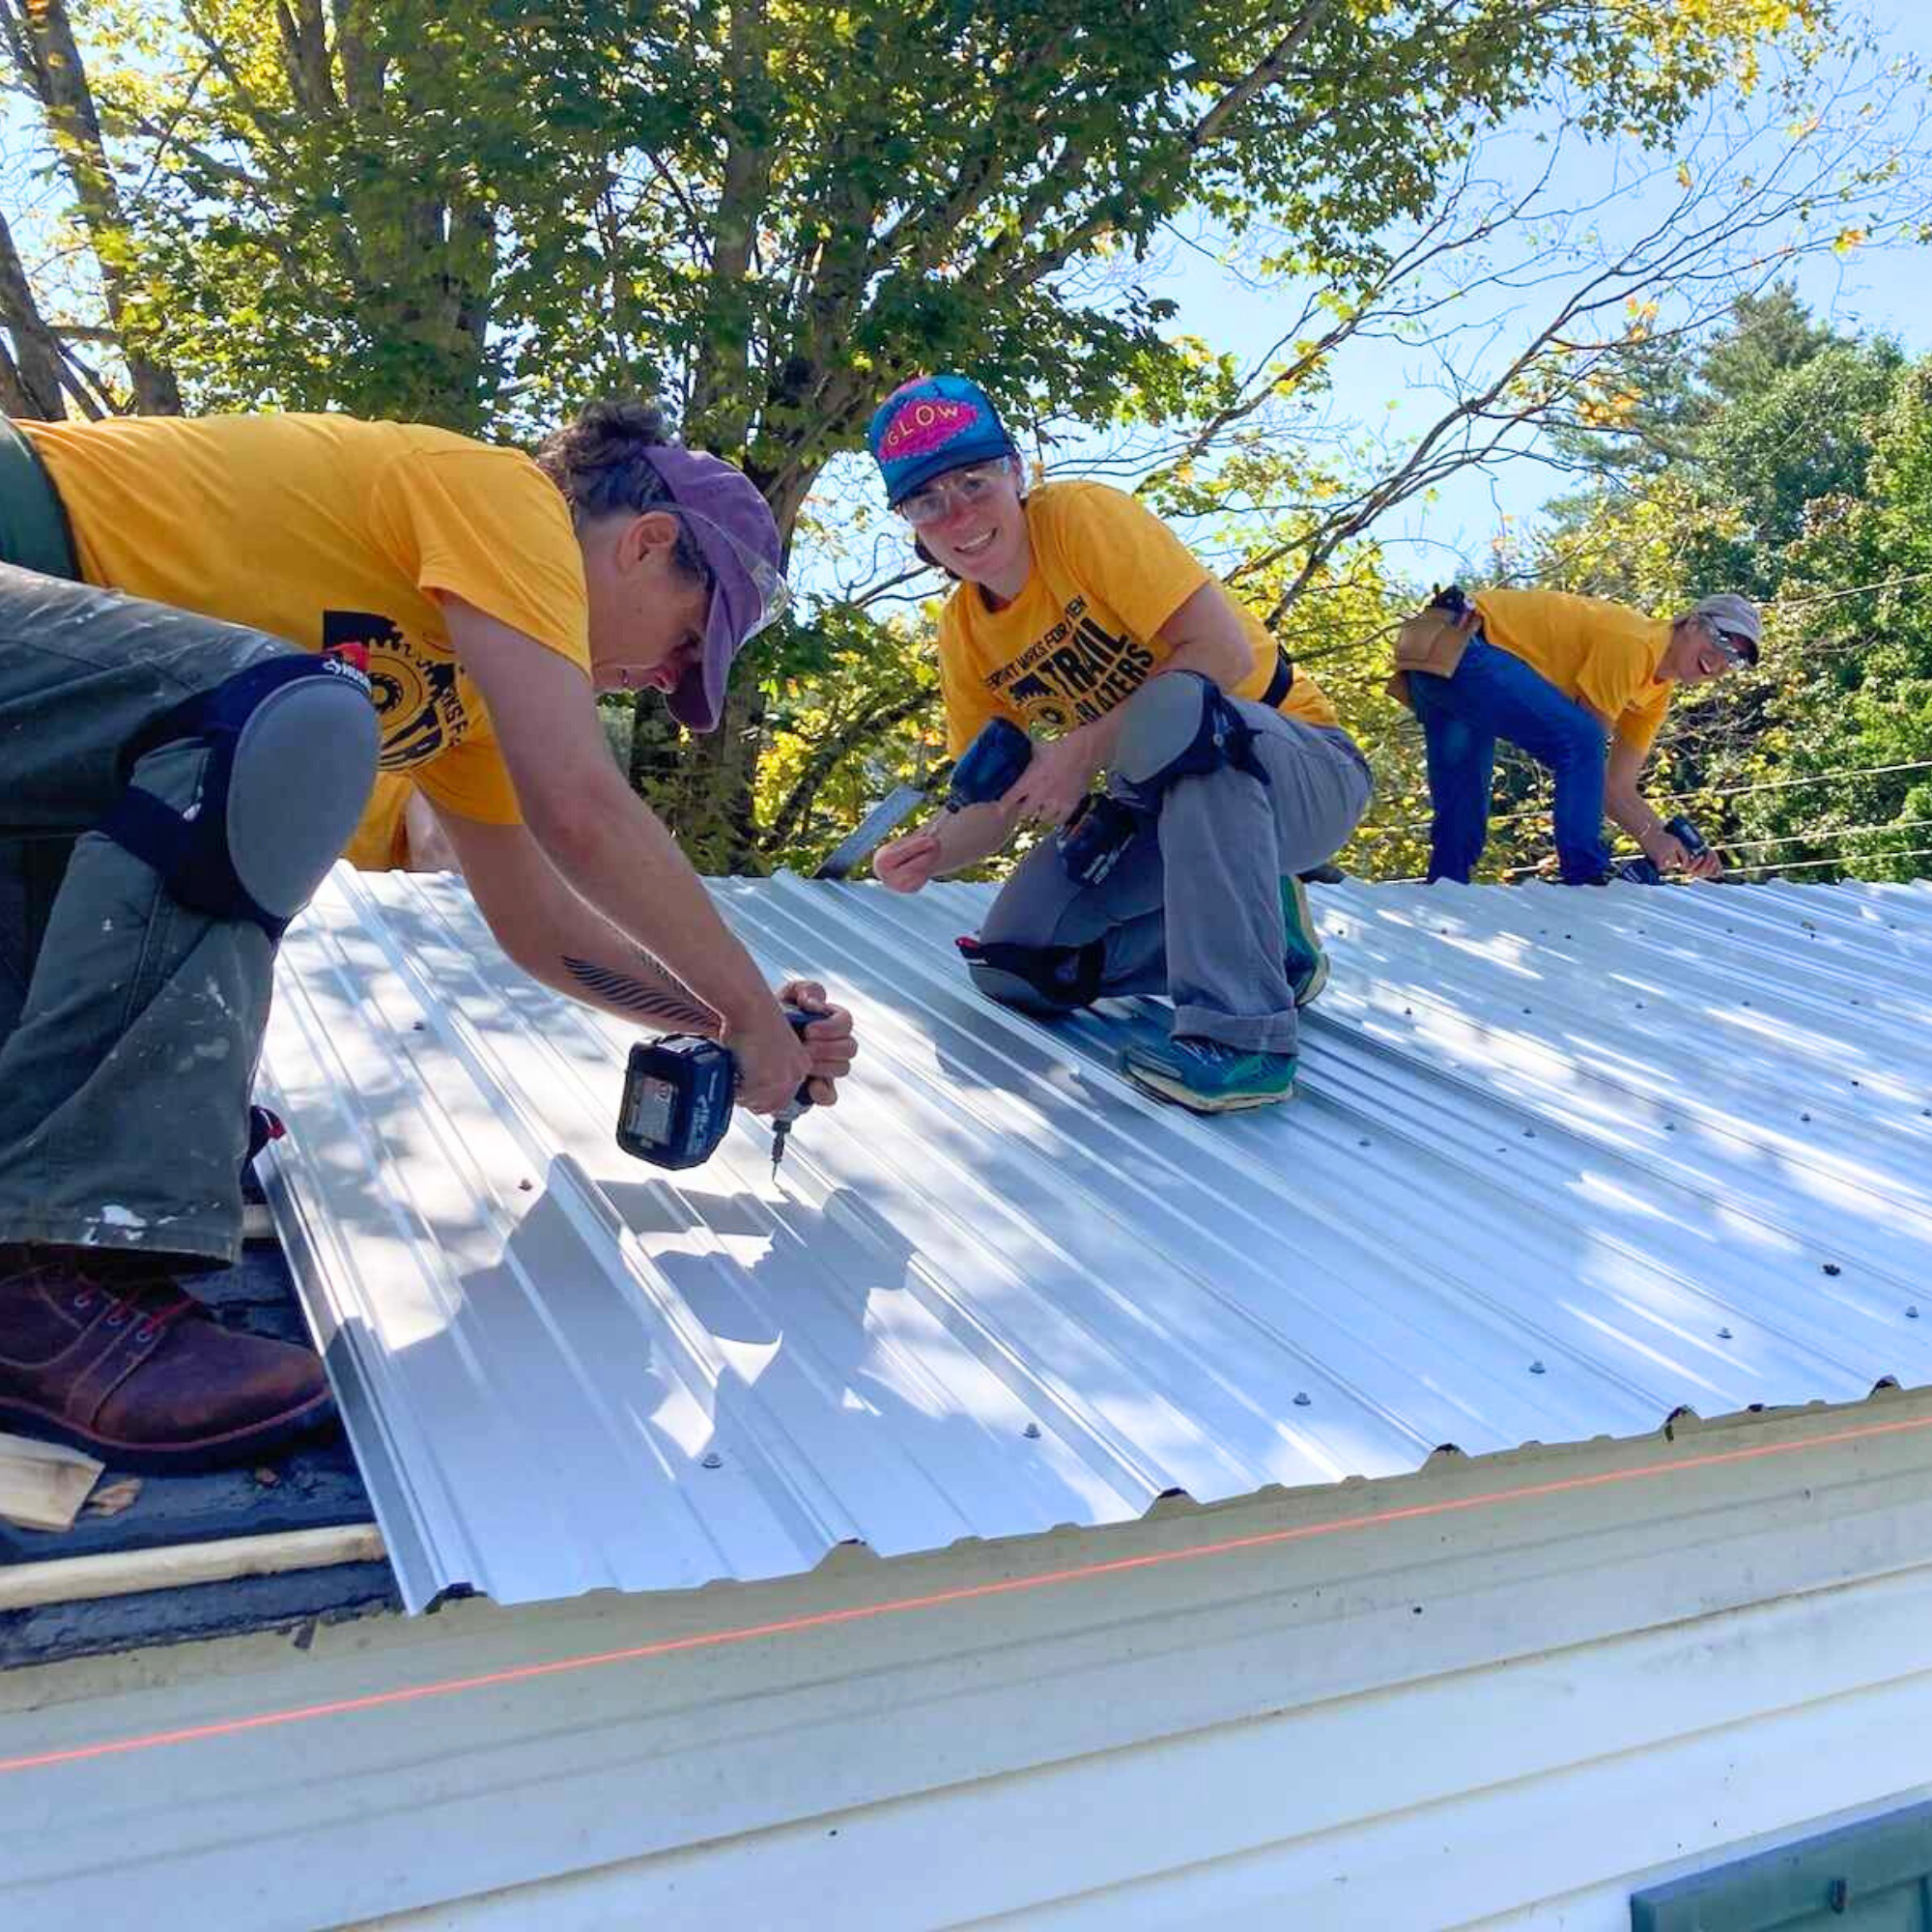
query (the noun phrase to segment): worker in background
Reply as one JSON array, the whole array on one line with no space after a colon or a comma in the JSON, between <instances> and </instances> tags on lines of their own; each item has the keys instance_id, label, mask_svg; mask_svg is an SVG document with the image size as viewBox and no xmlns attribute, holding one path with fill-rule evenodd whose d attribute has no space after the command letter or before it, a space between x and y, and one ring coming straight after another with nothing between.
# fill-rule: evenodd
<instances>
[{"instance_id":1,"label":"worker in background","mask_svg":"<svg viewBox=\"0 0 1932 1932\"><path fill-rule=\"evenodd\" d=\"M738 1058L745 1104L775 1112L809 1076L821 1102L852 1060L851 1022L811 983L768 989L664 827L613 765L595 694L651 686L694 730L716 726L733 656L782 606L779 537L763 498L736 469L668 442L655 411L601 402L529 457L432 429L312 414L0 425L0 1428L71 1442L120 1466L165 1469L251 1457L327 1416L327 1387L313 1351L224 1328L173 1279L236 1258L250 1099L279 935L356 833L380 766L390 828L401 780L428 801L492 929L514 961L559 991L642 1027L722 1035ZM780 998L824 1014L801 1044Z\"/></svg>"},{"instance_id":2,"label":"worker in background","mask_svg":"<svg viewBox=\"0 0 1932 1932\"><path fill-rule=\"evenodd\" d=\"M910 526L924 555L958 580L941 613L938 647L949 747L957 757L996 717L1035 734L1030 763L1003 796L952 812L882 847L873 864L881 882L905 894L1001 852L1021 827L1066 828L1077 811L1117 827L1116 841L1082 877L1068 868L1072 844L1042 837L999 895L967 956L975 981L992 997L1053 1014L1111 994L1171 994L1175 1008L1170 1042L1129 1046L1122 1067L1143 1088L1204 1113L1285 1099L1296 1067L1297 1008L1318 994L1327 970L1298 874L1326 861L1347 839L1370 800L1370 769L1317 684L1296 672L1270 636L1159 519L1128 496L1094 482L1051 482L1026 490L1014 446L981 388L949 374L905 384L875 412L868 438L892 505ZM1104 804L1089 795L1105 773Z\"/></svg>"},{"instance_id":3,"label":"worker in background","mask_svg":"<svg viewBox=\"0 0 1932 1932\"><path fill-rule=\"evenodd\" d=\"M1612 861L1602 832L1605 813L1634 838L1659 871L1710 879L1722 869L1715 850L1691 854L1640 796L1638 777L1675 691L1719 679L1739 665L1758 663L1762 620L1754 606L1734 592L1709 596L1673 620L1653 619L1614 602L1537 589L1487 589L1466 595L1452 587L1401 628L1391 690L1414 710L1424 729L1433 818L1429 879L1467 882L1487 840L1494 747L1499 737L1519 747L1552 773L1554 836L1561 879L1574 886L1605 883Z\"/></svg>"}]
</instances>

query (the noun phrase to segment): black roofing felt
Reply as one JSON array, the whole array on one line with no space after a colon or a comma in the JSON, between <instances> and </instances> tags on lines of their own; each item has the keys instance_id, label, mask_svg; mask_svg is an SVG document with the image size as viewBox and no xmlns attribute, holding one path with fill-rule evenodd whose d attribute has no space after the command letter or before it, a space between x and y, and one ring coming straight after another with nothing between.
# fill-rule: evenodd
<instances>
[{"instance_id":1,"label":"black roofing felt","mask_svg":"<svg viewBox=\"0 0 1932 1932\"><path fill-rule=\"evenodd\" d=\"M35 1532L0 1524L0 1566L368 1521L371 1509L347 1440L335 1431L263 1464L194 1475L142 1477L138 1497L118 1516L82 1515L67 1533ZM257 1630L289 1628L298 1635L312 1622L398 1606L388 1567L372 1563L0 1612L0 1668ZM280 1248L268 1242L249 1244L237 1267L191 1279L185 1285L232 1325L293 1340L307 1334Z\"/></svg>"}]
</instances>

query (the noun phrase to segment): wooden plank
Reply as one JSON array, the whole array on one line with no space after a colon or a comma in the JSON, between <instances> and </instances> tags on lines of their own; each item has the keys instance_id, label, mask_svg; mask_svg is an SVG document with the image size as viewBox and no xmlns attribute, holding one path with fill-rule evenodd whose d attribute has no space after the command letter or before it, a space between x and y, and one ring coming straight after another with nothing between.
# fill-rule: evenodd
<instances>
[{"instance_id":1,"label":"wooden plank","mask_svg":"<svg viewBox=\"0 0 1932 1932\"><path fill-rule=\"evenodd\" d=\"M84 1453L63 1445L0 1434L0 1519L25 1528L61 1531L69 1528L105 1465Z\"/></svg>"},{"instance_id":2,"label":"wooden plank","mask_svg":"<svg viewBox=\"0 0 1932 1932\"><path fill-rule=\"evenodd\" d=\"M0 1569L0 1610L179 1587L343 1564L381 1560L386 1555L378 1526L369 1522L39 1562Z\"/></svg>"}]
</instances>

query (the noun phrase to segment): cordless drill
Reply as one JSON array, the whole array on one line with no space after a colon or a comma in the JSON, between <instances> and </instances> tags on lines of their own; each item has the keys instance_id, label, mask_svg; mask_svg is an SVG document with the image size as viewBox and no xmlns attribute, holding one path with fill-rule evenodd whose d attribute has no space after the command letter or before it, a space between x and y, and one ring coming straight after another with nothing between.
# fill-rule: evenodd
<instances>
[{"instance_id":1,"label":"cordless drill","mask_svg":"<svg viewBox=\"0 0 1932 1932\"><path fill-rule=\"evenodd\" d=\"M720 1146L731 1120L738 1076L736 1059L723 1043L702 1035L669 1035L633 1046L629 1056L616 1130L617 1145L627 1153L664 1169L680 1170L704 1164ZM812 1104L807 1084L801 1086L791 1103L774 1117L773 1168L777 1174L791 1124ZM814 1016L788 1006L782 1009L794 1033L801 1036Z\"/></svg>"},{"instance_id":2,"label":"cordless drill","mask_svg":"<svg viewBox=\"0 0 1932 1932\"><path fill-rule=\"evenodd\" d=\"M1129 807L1102 793L1089 793L1054 837L1066 874L1080 885L1096 885L1112 871L1141 822ZM955 764L950 782L946 809L949 812L998 800L1019 780L1032 762L1033 747L1030 735L1007 719L995 717L983 726Z\"/></svg>"},{"instance_id":3,"label":"cordless drill","mask_svg":"<svg viewBox=\"0 0 1932 1932\"><path fill-rule=\"evenodd\" d=\"M1710 849L1708 844L1688 816L1678 814L1665 822L1664 830L1677 839L1690 858L1695 859ZM1620 862L1613 869L1613 876L1630 882L1650 885L1662 884L1662 875L1658 867L1647 855Z\"/></svg>"}]
</instances>

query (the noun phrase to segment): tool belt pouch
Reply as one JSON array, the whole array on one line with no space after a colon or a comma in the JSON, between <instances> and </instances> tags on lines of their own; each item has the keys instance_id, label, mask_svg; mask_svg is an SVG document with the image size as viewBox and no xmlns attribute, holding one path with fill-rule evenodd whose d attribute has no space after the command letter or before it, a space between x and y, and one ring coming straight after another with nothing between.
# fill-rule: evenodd
<instances>
[{"instance_id":1,"label":"tool belt pouch","mask_svg":"<svg viewBox=\"0 0 1932 1932\"><path fill-rule=\"evenodd\" d=\"M1396 668L1385 689L1407 707L1413 708L1408 680L1415 673L1447 678L1456 672L1465 649L1480 627L1480 615L1472 606L1458 613L1433 605L1404 622L1398 631L1395 651Z\"/></svg>"}]
</instances>

